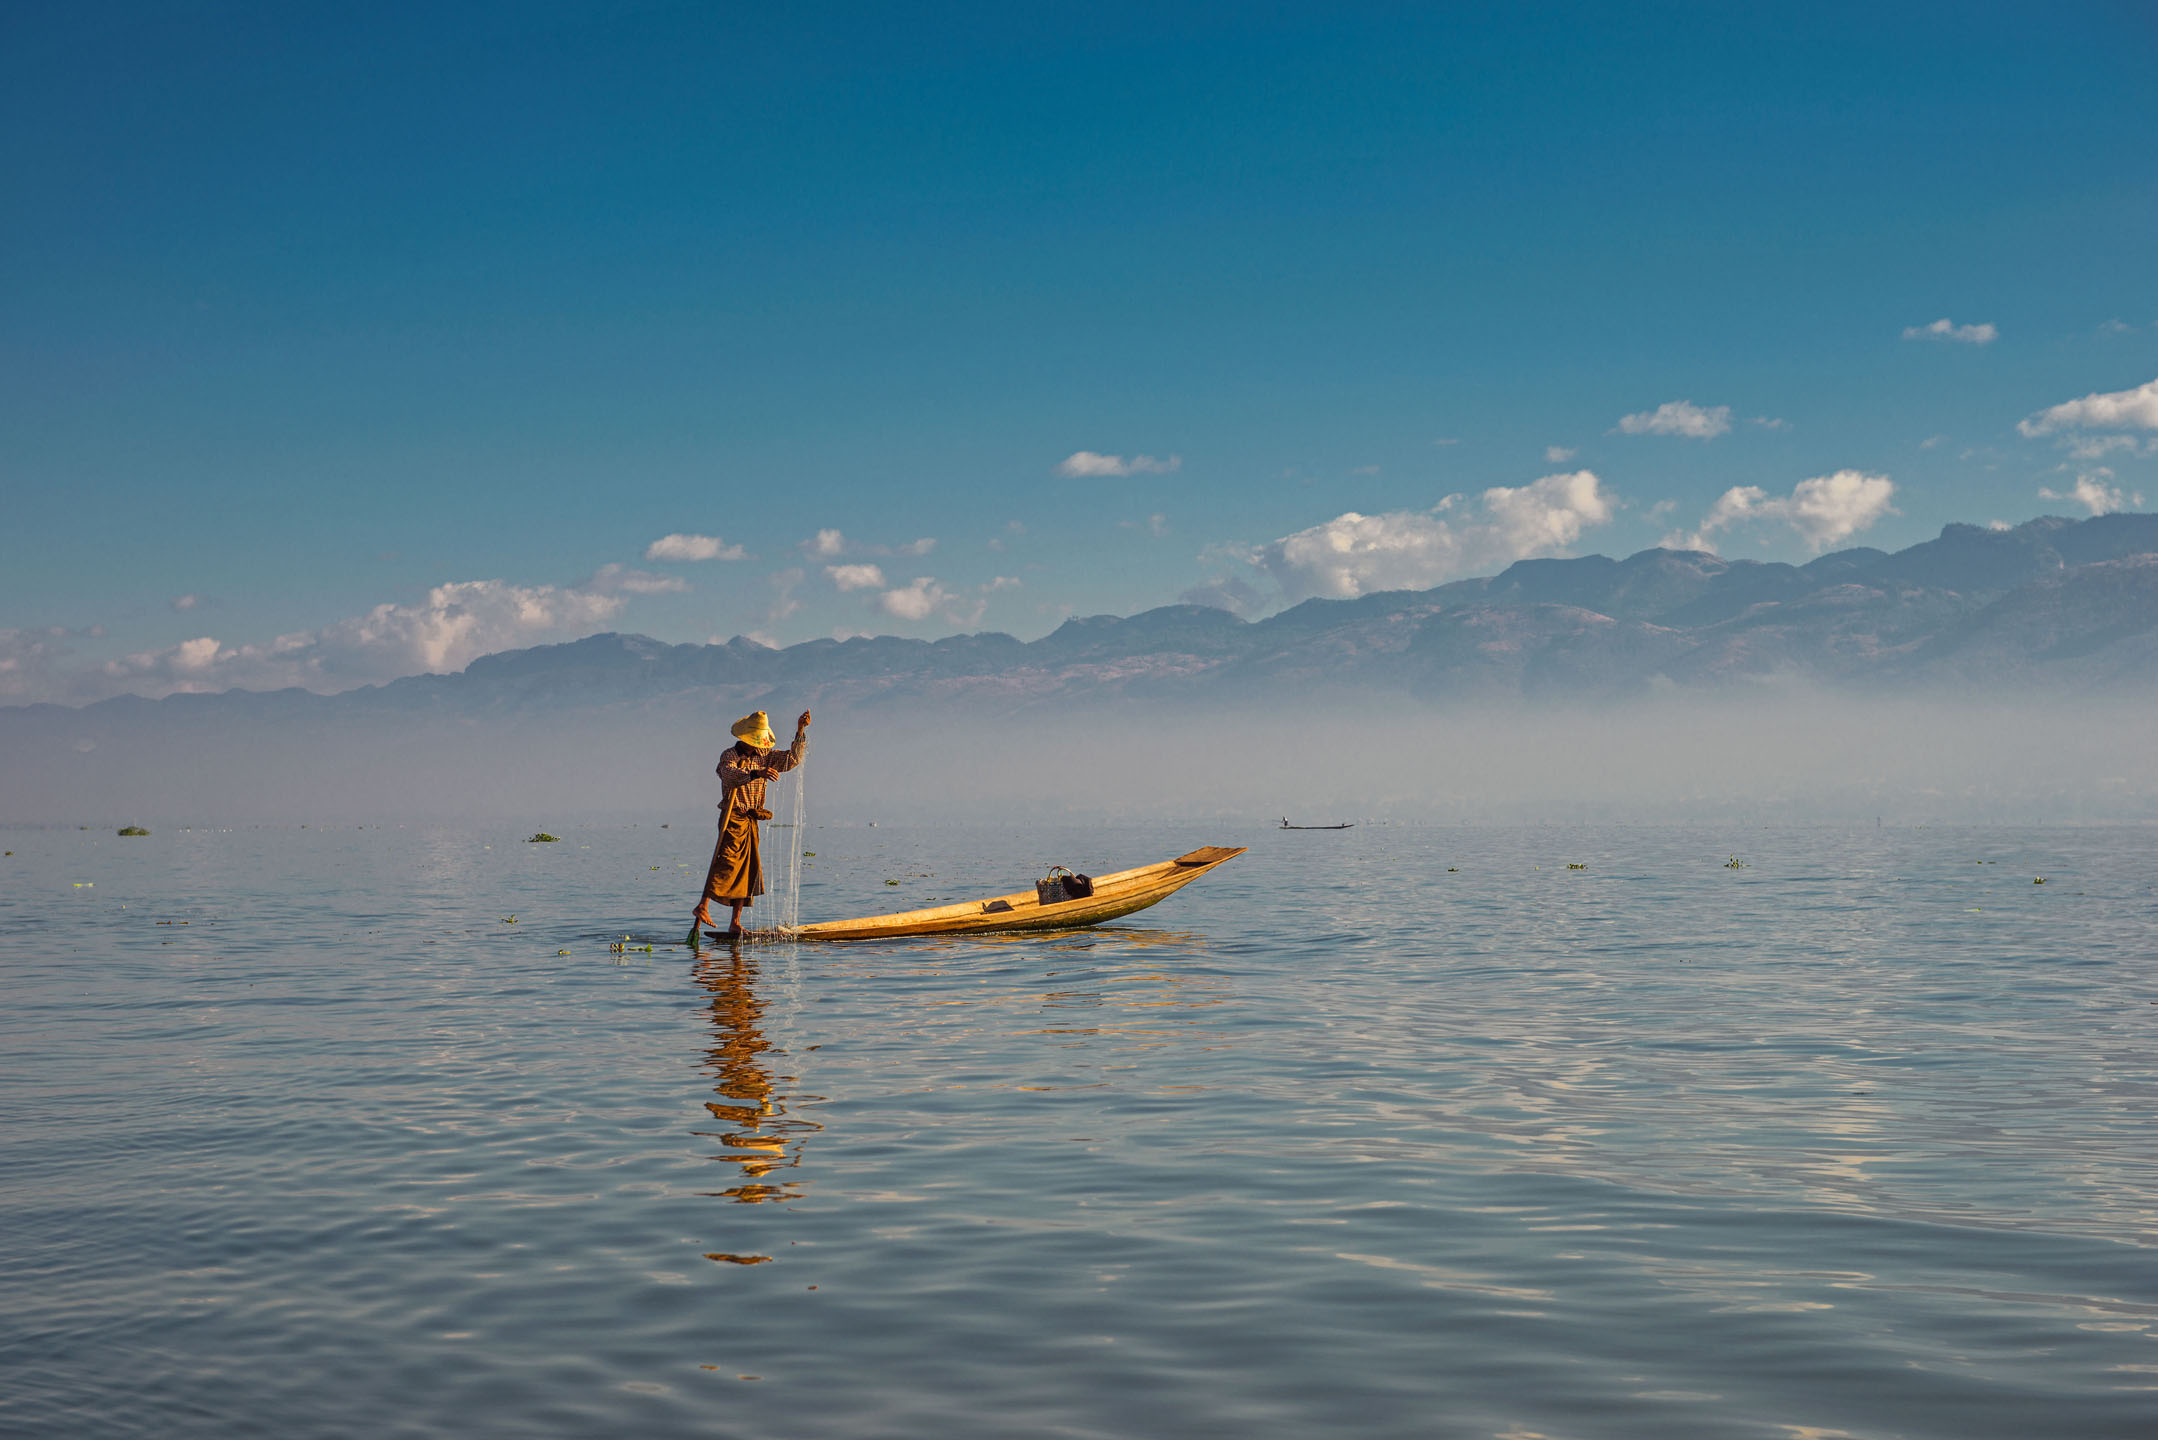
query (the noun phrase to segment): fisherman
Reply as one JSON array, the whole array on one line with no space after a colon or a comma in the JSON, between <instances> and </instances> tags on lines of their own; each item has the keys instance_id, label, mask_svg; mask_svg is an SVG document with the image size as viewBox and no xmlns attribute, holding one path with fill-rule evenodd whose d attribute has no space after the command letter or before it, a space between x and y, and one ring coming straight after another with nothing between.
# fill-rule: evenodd
<instances>
[{"instance_id":1,"label":"fisherman","mask_svg":"<svg viewBox=\"0 0 2158 1440\"><path fill-rule=\"evenodd\" d=\"M806 710L799 716L792 746L775 752L776 739L765 711L759 710L736 722L730 729L737 742L722 753L716 769L724 788L715 849L686 944L695 947L704 928L714 923L709 907L714 900L726 902L732 907L728 939L743 937L742 910L767 890L761 865L759 821L772 818L765 806L765 782L801 764L812 714Z\"/></svg>"}]
</instances>

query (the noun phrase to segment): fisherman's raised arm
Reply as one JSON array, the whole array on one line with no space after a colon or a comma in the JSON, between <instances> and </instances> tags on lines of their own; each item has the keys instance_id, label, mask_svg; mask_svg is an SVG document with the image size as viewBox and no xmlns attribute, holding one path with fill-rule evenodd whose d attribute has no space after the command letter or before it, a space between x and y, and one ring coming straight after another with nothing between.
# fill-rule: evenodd
<instances>
[{"instance_id":1,"label":"fisherman's raised arm","mask_svg":"<svg viewBox=\"0 0 2158 1440\"><path fill-rule=\"evenodd\" d=\"M791 770L802 762L806 747L806 732L811 719L811 713L805 710L798 719L797 731L791 745L785 750L771 750L763 759L772 774L776 774Z\"/></svg>"}]
</instances>

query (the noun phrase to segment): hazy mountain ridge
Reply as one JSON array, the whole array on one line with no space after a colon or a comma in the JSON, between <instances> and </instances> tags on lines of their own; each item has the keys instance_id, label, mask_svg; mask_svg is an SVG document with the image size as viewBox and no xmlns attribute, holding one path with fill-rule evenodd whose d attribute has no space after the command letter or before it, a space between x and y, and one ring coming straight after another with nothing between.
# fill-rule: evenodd
<instances>
[{"instance_id":1,"label":"hazy mountain ridge","mask_svg":"<svg viewBox=\"0 0 2158 1440\"><path fill-rule=\"evenodd\" d=\"M1212 812L1537 816L1878 815L2158 818L2158 763L2135 743L2158 687L2158 515L2043 521L2002 532L1953 525L1937 540L1897 553L1851 550L1792 567L1675 551L1521 562L1498 575L1422 590L1307 602L1255 623L1196 605L1073 620L1033 643L1002 634L814 641L777 651L746 640L685 646L619 633L486 656L457 674L417 676L336 695L244 691L0 709L0 817L244 817L635 811L691 820L713 798L712 759L733 716L764 707L782 724L805 703L825 717L819 793L864 816ZM1283 764L1318 735L1341 741L1325 765Z\"/></svg>"},{"instance_id":2,"label":"hazy mountain ridge","mask_svg":"<svg viewBox=\"0 0 2158 1440\"><path fill-rule=\"evenodd\" d=\"M2158 515L2120 514L2078 521L2049 516L2006 531L1952 524L1936 539L1893 554L1860 547L1797 566L1654 548L1617 561L1603 556L1519 561L1499 575L1348 600L1313 599L1255 623L1195 604L1072 620L1033 643L992 631L924 641L893 637L811 641L776 651L739 637L723 645L677 645L621 633L485 656L457 674L416 676L327 697L293 690L107 700L78 710L52 705L0 708L0 726L19 735L53 728L221 725L231 721L351 723L392 716L471 720L569 708L773 703L844 708L945 703L1011 709L1120 700L1239 700L1327 686L1423 699L1624 695L1671 687L1726 686L1781 676L1870 693L1925 687L2116 689L2158 684Z\"/></svg>"}]
</instances>

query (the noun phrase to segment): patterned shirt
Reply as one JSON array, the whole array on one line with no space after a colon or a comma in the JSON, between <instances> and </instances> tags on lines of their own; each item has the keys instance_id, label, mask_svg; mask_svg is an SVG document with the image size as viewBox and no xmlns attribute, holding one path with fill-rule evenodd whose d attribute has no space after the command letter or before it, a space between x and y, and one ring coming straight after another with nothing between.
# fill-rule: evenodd
<instances>
[{"instance_id":1,"label":"patterned shirt","mask_svg":"<svg viewBox=\"0 0 2158 1440\"><path fill-rule=\"evenodd\" d=\"M725 809L739 795L740 805L747 809L762 809L765 805L765 782L762 771L786 772L802 762L807 739L799 733L790 747L760 752L737 743L723 752L715 771L724 785L719 808Z\"/></svg>"}]
</instances>

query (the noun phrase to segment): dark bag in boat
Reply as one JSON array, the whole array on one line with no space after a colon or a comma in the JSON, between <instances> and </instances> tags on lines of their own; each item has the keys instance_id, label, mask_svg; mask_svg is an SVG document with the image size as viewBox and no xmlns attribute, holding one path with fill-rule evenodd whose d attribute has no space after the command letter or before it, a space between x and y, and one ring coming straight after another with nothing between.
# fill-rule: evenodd
<instances>
[{"instance_id":1,"label":"dark bag in boat","mask_svg":"<svg viewBox=\"0 0 2158 1440\"><path fill-rule=\"evenodd\" d=\"M1088 898L1095 892L1091 877L1074 873L1064 866L1052 867L1047 878L1036 882L1038 902L1044 905L1058 903L1071 899Z\"/></svg>"}]
</instances>

